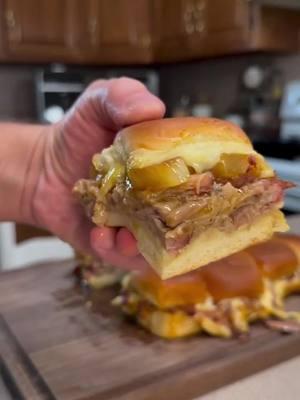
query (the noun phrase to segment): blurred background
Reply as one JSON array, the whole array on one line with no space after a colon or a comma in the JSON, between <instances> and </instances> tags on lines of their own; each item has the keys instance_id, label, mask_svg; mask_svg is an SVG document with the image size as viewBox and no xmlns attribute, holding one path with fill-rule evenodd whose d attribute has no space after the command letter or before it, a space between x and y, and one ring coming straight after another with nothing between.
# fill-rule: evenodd
<instances>
[{"instance_id":1,"label":"blurred background","mask_svg":"<svg viewBox=\"0 0 300 400\"><path fill-rule=\"evenodd\" d=\"M282 178L300 183L300 2L295 0L59 0L0 0L0 120L48 123L59 121L87 85L94 79L109 78L126 75L140 80L166 103L168 116L193 115L225 118L238 124L247 131L257 150L264 154ZM34 236L48 243L50 239L45 232L21 225L0 224L0 268L9 268L36 260L38 255L70 255L70 249L57 241L49 247L29 247ZM300 189L296 187L288 192L285 209L286 214L300 213ZM27 250L18 251L24 245Z\"/></svg>"}]
</instances>

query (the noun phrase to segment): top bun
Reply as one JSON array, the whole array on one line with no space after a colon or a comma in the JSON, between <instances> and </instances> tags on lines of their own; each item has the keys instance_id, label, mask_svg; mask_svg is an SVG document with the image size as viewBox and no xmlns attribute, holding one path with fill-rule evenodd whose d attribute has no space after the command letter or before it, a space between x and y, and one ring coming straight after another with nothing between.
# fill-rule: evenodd
<instances>
[{"instance_id":1,"label":"top bun","mask_svg":"<svg viewBox=\"0 0 300 400\"><path fill-rule=\"evenodd\" d=\"M198 173L211 168L218 162L222 154L257 154L254 150L250 141L242 129L230 122L211 118L201 118L188 117L184 118L168 118L140 123L126 128L119 132L112 147L113 153L126 164L128 168L141 168L160 163L178 157L182 158L188 166L193 167ZM268 167L269 172L269 176L273 175L273 171Z\"/></svg>"},{"instance_id":2,"label":"top bun","mask_svg":"<svg viewBox=\"0 0 300 400\"><path fill-rule=\"evenodd\" d=\"M170 149L179 143L200 142L207 141L211 142L228 141L236 141L245 145L252 149L252 145L244 131L232 123L227 121L211 118L204 118L187 117L183 118L167 118L160 120L154 120L137 124L126 128L119 132L119 138L128 152L139 149L156 150L166 150Z\"/></svg>"}]
</instances>

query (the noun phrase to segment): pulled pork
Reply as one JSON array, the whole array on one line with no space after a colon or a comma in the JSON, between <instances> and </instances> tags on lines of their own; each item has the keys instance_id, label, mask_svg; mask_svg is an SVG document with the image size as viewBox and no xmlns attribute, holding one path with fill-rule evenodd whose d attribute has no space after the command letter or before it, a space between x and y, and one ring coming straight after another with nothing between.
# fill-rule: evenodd
<instances>
[{"instance_id":1,"label":"pulled pork","mask_svg":"<svg viewBox=\"0 0 300 400\"><path fill-rule=\"evenodd\" d=\"M253 219L275 207L279 208L282 202L284 189L291 187L290 183L282 181L276 178L256 179L251 178L236 182L217 182L209 171L204 173L191 175L187 182L181 185L157 192L143 191L137 191L131 188L129 182L120 182L106 195L105 208L101 198L97 181L87 180L79 182L75 190L80 197L88 212L97 224L105 224L105 210L124 213L143 220L161 239L165 247L169 251L179 252L190 241L193 235L197 235L208 228L214 226L221 230L229 232L242 225L250 223Z\"/></svg>"}]
</instances>

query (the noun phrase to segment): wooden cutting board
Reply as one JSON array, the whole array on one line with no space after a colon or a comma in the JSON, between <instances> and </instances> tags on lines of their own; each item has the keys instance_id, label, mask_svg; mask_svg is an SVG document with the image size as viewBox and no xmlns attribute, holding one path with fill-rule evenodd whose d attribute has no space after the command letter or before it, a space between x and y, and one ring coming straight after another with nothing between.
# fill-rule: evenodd
<instances>
[{"instance_id":1,"label":"wooden cutting board","mask_svg":"<svg viewBox=\"0 0 300 400\"><path fill-rule=\"evenodd\" d=\"M75 264L71 261L62 263L56 262L37 266L24 270L1 274L0 280L0 370L15 399L96 400L149 400L190 399L297 355L300 354L300 334L284 335L267 330L264 326L259 324L252 327L250 340L244 342L235 339L225 340L203 336L170 342L154 337L123 318L119 311L110 305L110 301L114 294L113 290L103 290L97 300L97 314L86 305L81 293L74 288L71 272ZM300 309L300 296L292 298L293 308Z\"/></svg>"},{"instance_id":2,"label":"wooden cutting board","mask_svg":"<svg viewBox=\"0 0 300 400\"><path fill-rule=\"evenodd\" d=\"M6 273L1 276L0 287L1 298L0 303L1 316L0 323L0 352L3 360L2 369L16 389L23 393L25 399L89 400L128 399L177 399L189 399L287 359L300 353L300 335L291 335L287 336L272 332L259 325L253 327L250 340L243 343L237 340L222 340L205 336L171 342L156 338L122 318L119 311L110 306L110 300L114 294L111 290L104 290L97 300L98 312L94 313L86 306L80 293L73 288L73 283L70 273L73 267L73 262L67 263L51 263L16 272ZM300 297L292 300L300 310Z\"/></svg>"}]
</instances>

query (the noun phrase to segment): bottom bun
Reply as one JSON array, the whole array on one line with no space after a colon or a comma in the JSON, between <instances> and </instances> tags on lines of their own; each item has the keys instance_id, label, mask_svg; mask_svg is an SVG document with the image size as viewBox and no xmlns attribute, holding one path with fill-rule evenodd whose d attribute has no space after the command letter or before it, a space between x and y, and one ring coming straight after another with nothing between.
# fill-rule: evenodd
<instances>
[{"instance_id":1,"label":"bottom bun","mask_svg":"<svg viewBox=\"0 0 300 400\"><path fill-rule=\"evenodd\" d=\"M300 236L297 236L293 234L285 234L283 235L278 235L278 238L282 241L284 241L286 245L290 247L291 249L295 254L298 259L298 260L300 264Z\"/></svg>"},{"instance_id":2,"label":"bottom bun","mask_svg":"<svg viewBox=\"0 0 300 400\"><path fill-rule=\"evenodd\" d=\"M281 211L275 209L257 218L249 225L244 225L229 233L217 229L213 227L208 229L193 240L177 255L168 252L163 248L159 238L148 229L146 225L140 223L140 221L132 219L126 221L122 221L135 236L138 242L138 247L140 251L149 263L156 271L162 279L165 279L188 272L234 253L254 244L267 240L276 232L284 232L288 230L288 226ZM111 216L110 223L118 225L120 221L119 216Z\"/></svg>"}]
</instances>

